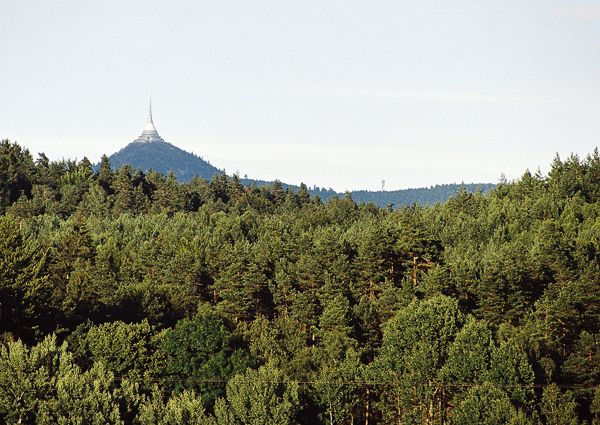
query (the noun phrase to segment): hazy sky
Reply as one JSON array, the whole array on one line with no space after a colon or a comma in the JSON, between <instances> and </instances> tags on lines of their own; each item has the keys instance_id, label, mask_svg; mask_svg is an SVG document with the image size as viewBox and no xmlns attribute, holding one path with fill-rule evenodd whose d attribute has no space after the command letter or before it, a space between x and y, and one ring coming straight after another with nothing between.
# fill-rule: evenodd
<instances>
[{"instance_id":1,"label":"hazy sky","mask_svg":"<svg viewBox=\"0 0 600 425\"><path fill-rule=\"evenodd\" d=\"M96 162L102 153L111 154L136 138L144 125L150 87L156 127L164 140L197 154L230 173L340 189L378 189L385 178L387 190L451 182L497 182L502 172L510 179L519 177L526 168L546 171L555 153L587 155L600 141L600 1L438 1L280 1L106 1L0 0L0 138L8 138L29 148L32 153L45 152L51 159L87 157Z\"/></svg>"}]
</instances>

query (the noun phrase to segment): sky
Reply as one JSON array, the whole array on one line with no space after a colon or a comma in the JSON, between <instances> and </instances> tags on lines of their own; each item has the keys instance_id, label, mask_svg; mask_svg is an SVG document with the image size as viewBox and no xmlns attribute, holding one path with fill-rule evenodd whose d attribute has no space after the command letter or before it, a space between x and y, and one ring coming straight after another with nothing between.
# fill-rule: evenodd
<instances>
[{"instance_id":1,"label":"sky","mask_svg":"<svg viewBox=\"0 0 600 425\"><path fill-rule=\"evenodd\" d=\"M0 138L18 142L35 156L42 151L52 159L88 157L93 162L124 147L140 134L146 119L148 99L151 92L155 126L164 140L198 155L227 172L260 179L309 184L337 190L380 189L383 179L387 190L460 182L497 182L502 174L510 180L519 178L526 169L546 171L557 152L563 158L573 153L584 157L600 144L600 1L506 0L443 1L263 0L244 1L0 0Z\"/></svg>"}]
</instances>

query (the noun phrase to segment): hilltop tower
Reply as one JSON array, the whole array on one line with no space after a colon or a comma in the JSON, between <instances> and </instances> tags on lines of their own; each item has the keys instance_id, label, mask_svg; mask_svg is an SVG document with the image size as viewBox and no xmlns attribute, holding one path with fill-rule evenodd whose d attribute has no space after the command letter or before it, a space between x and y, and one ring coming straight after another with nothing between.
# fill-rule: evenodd
<instances>
[{"instance_id":1,"label":"hilltop tower","mask_svg":"<svg viewBox=\"0 0 600 425\"><path fill-rule=\"evenodd\" d=\"M145 143L152 142L165 142L159 135L154 125L153 121L152 112L151 99L150 97L148 118L141 134L138 138L133 141L136 142Z\"/></svg>"}]
</instances>

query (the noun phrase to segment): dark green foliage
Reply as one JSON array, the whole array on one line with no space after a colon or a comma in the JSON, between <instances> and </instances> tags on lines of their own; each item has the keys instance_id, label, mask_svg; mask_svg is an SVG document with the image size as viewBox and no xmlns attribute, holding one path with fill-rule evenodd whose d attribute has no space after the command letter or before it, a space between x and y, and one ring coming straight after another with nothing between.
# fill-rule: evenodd
<instances>
[{"instance_id":1,"label":"dark green foliage","mask_svg":"<svg viewBox=\"0 0 600 425\"><path fill-rule=\"evenodd\" d=\"M235 339L226 326L223 320L209 311L201 310L191 319L184 319L178 322L174 329L165 331L161 338L159 349L162 358L160 376L173 383L173 388L177 390L185 388L197 390L205 405L212 405L216 397L223 394L224 384L231 376L247 367L247 356L242 349L237 348Z\"/></svg>"},{"instance_id":2,"label":"dark green foliage","mask_svg":"<svg viewBox=\"0 0 600 425\"><path fill-rule=\"evenodd\" d=\"M597 151L586 158L556 159L548 176L526 172L517 182L502 182L487 194L460 189L444 204L395 209L360 203L355 193L321 202L306 185L296 189L279 182L263 186L221 174L180 184L177 173L166 175L125 166L113 171L106 157L94 173L88 161L50 161L42 153L34 163L28 152L5 140L0 151L0 423L223 423L424 423L597 424L600 419L599 365L600 305L600 162Z\"/></svg>"},{"instance_id":3,"label":"dark green foliage","mask_svg":"<svg viewBox=\"0 0 600 425\"><path fill-rule=\"evenodd\" d=\"M171 173L181 182L190 182L193 178L198 177L208 180L224 175L224 171L215 167L200 157L182 150L169 143L161 142L142 143L134 142L107 158L103 158L98 166L101 185L109 192L111 177L107 169L108 162L115 170L125 165L148 172L153 170L164 175ZM485 193L491 190L495 185L487 183L481 184L449 184L432 186L428 188L408 189L382 192L378 191L356 191L349 193L357 203L372 203L382 208L392 205L397 207L415 204L426 205L432 205L438 202L443 202L457 193L461 188L471 192L481 191ZM301 205L307 202L310 195L319 197L324 201L344 195L334 191L315 187L310 189L302 183L299 187L282 183L278 180L271 182L256 180L234 176L241 185L262 187L273 185L272 201L277 205L286 204L288 209L293 205ZM287 189L293 189L289 193L298 192L298 197L291 197L285 194Z\"/></svg>"},{"instance_id":4,"label":"dark green foliage","mask_svg":"<svg viewBox=\"0 0 600 425\"><path fill-rule=\"evenodd\" d=\"M4 213L7 207L18 200L20 196L31 197L33 173L35 172L33 159L27 150L23 150L20 146L5 139L0 142L0 213Z\"/></svg>"},{"instance_id":5,"label":"dark green foliage","mask_svg":"<svg viewBox=\"0 0 600 425\"><path fill-rule=\"evenodd\" d=\"M268 278L257 262L253 259L254 255L252 246L247 241L243 240L234 244L232 248L223 252L224 258L227 262L220 271L212 288L215 297L219 302L218 307L222 314L234 321L245 320L250 320L258 314L268 314L272 303L272 296L268 289Z\"/></svg>"},{"instance_id":6,"label":"dark green foliage","mask_svg":"<svg viewBox=\"0 0 600 425\"><path fill-rule=\"evenodd\" d=\"M223 172L199 157L184 151L166 142L156 142L146 143L134 142L109 157L110 164L114 169L119 168L126 164L146 171L153 170L166 175L171 172L181 181L188 181L197 176L209 180L215 175L223 174Z\"/></svg>"},{"instance_id":7,"label":"dark green foliage","mask_svg":"<svg viewBox=\"0 0 600 425\"><path fill-rule=\"evenodd\" d=\"M18 337L29 339L46 330L46 324L42 322L44 314L49 313L48 297L50 293L47 271L47 250L40 246L35 239L25 237L20 229L22 225L10 217L0 216L0 333L8 332Z\"/></svg>"},{"instance_id":8,"label":"dark green foliage","mask_svg":"<svg viewBox=\"0 0 600 425\"><path fill-rule=\"evenodd\" d=\"M455 195L460 189L464 189L472 193L480 191L486 193L493 189L496 185L487 183L481 183L479 184L449 184L437 185L426 188L405 189L393 191L386 191L382 192L376 191L355 191L351 192L352 198L359 203L373 203L381 208L385 208L389 205L397 207L413 205L413 204L426 205L432 205L439 202L443 202ZM324 197L325 201L329 197Z\"/></svg>"}]
</instances>

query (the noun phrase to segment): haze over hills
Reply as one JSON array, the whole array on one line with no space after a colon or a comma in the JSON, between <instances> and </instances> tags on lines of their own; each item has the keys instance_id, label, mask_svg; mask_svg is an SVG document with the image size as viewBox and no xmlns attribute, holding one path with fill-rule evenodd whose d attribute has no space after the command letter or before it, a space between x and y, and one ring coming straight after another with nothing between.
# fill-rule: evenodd
<instances>
[{"instance_id":1,"label":"haze over hills","mask_svg":"<svg viewBox=\"0 0 600 425\"><path fill-rule=\"evenodd\" d=\"M148 118L140 136L125 147L109 157L110 164L115 169L127 164L144 171L153 170L165 174L172 172L180 182L188 182L195 177L211 180L215 175L222 175L226 172L214 166L202 158L179 148L163 140L158 133L153 122L151 102L150 104ZM479 184L447 184L432 186L428 188L419 188L390 191L370 191L362 190L349 192L353 199L359 203L371 202L381 207L417 204L428 205L438 202L444 202L462 188L468 192L482 191L486 192L493 188L495 184L481 183ZM341 194L331 189L325 189L314 186L308 189L311 195L319 196L323 201ZM239 180L245 185L267 186L275 183L270 181L251 179L245 177ZM299 190L298 186L281 182L282 187L286 189Z\"/></svg>"},{"instance_id":2,"label":"haze over hills","mask_svg":"<svg viewBox=\"0 0 600 425\"><path fill-rule=\"evenodd\" d=\"M142 140L138 139L109 157L112 168L118 168L126 164L144 171L154 170L164 174L171 172L182 182L189 182L194 176L209 180L216 176L226 173L197 155L190 153L162 140ZM463 188L468 192L474 192L479 191L486 192L492 189L496 185L488 183L479 183L475 184L445 184L422 188L405 189L393 191L370 191L362 190L349 192L353 199L359 203L371 202L381 207L391 205L398 206L416 204L429 205L438 202L443 202ZM323 201L341 194L331 189L325 189L314 186L308 189L311 195L318 195ZM245 185L267 186L275 182L245 178L240 178L241 182ZM285 183L281 183L282 187L297 190L298 186Z\"/></svg>"}]
</instances>

